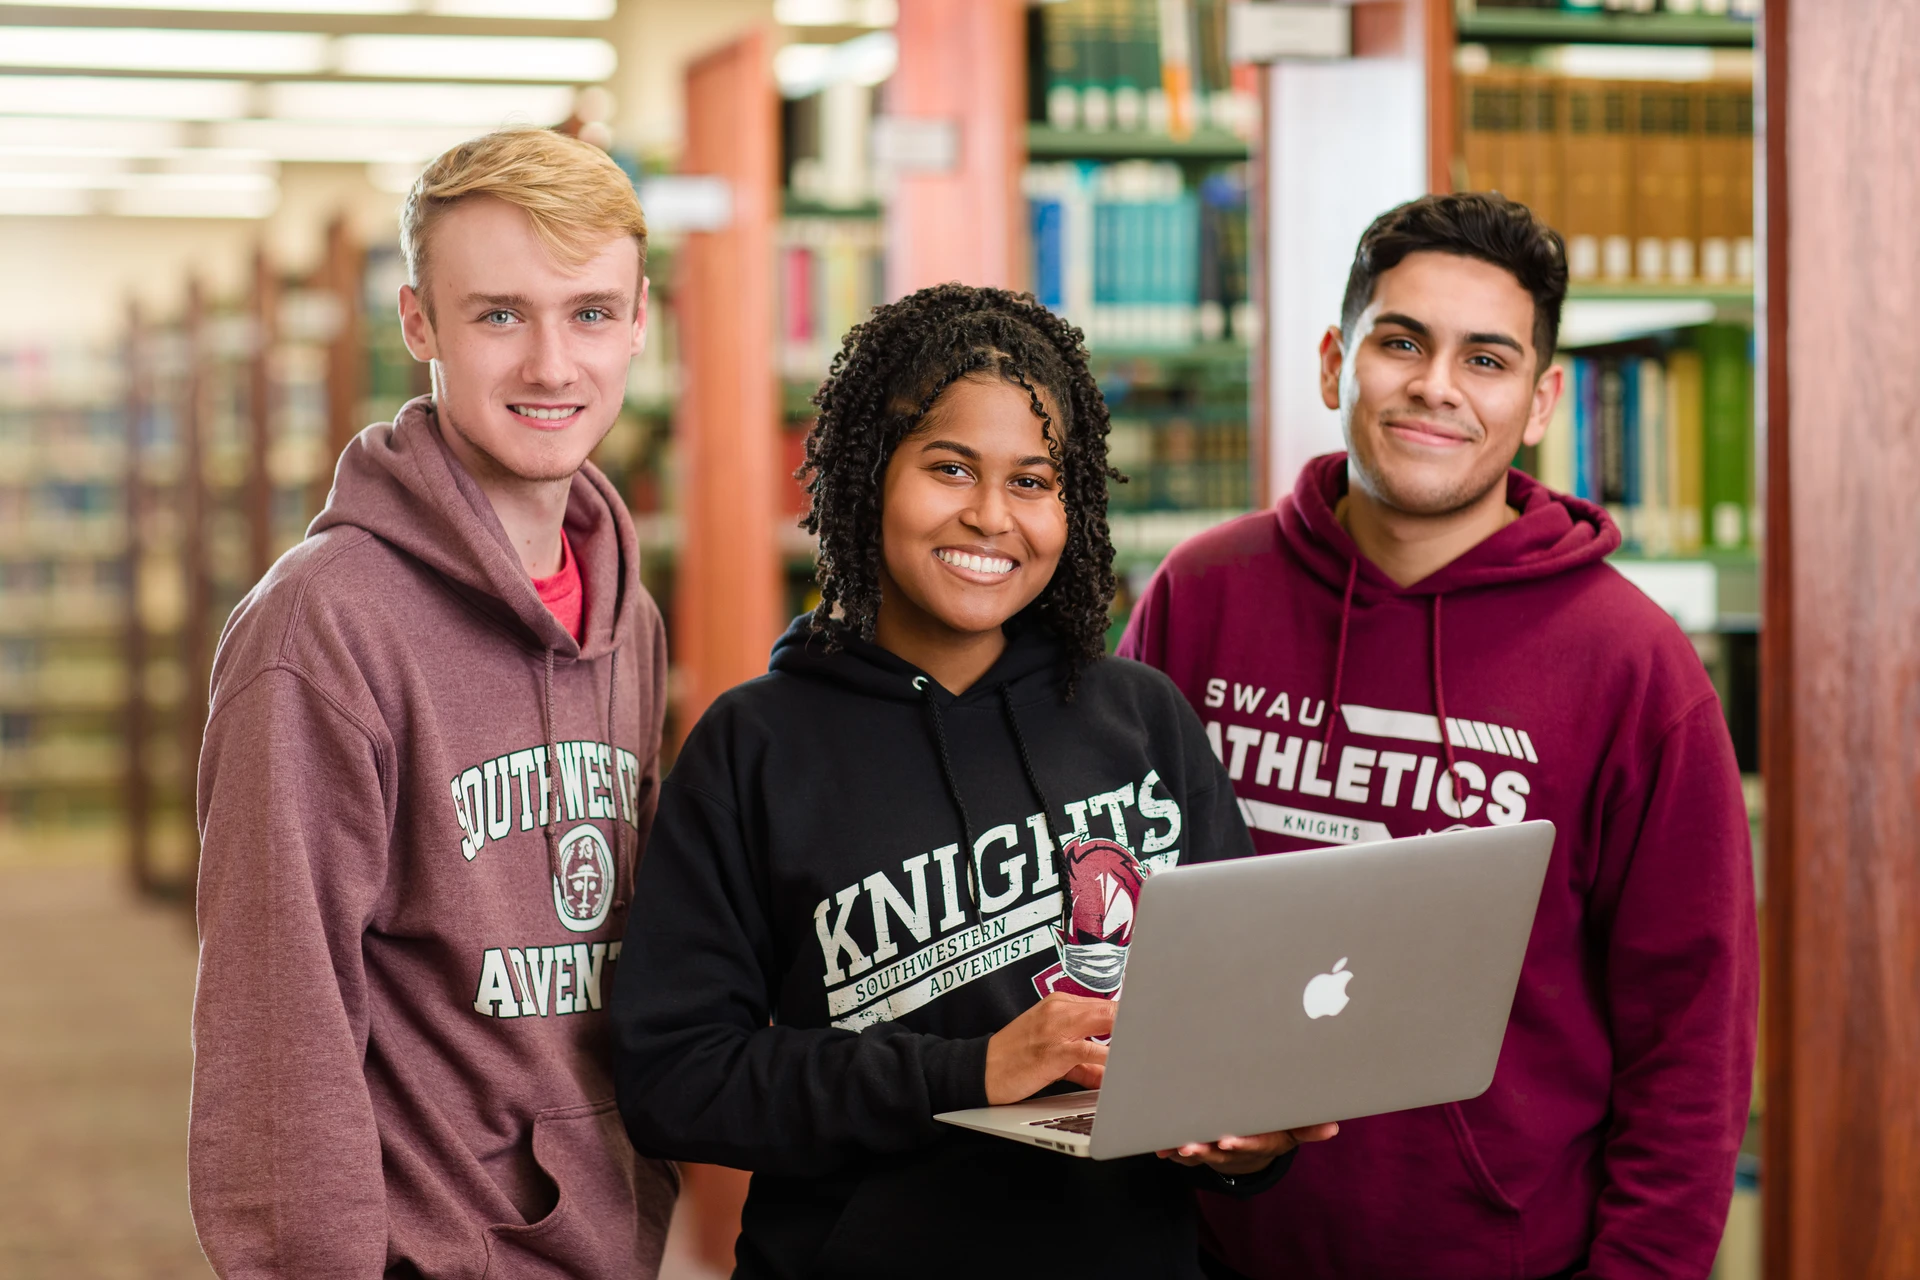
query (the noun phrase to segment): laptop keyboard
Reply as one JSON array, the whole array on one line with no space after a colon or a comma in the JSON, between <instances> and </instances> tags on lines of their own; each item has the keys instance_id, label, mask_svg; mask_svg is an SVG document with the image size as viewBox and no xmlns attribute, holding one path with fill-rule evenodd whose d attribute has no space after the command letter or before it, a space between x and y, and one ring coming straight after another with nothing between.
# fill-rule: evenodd
<instances>
[{"instance_id":1,"label":"laptop keyboard","mask_svg":"<svg viewBox=\"0 0 1920 1280\"><path fill-rule=\"evenodd\" d=\"M1030 1126L1083 1135L1090 1135L1096 1112L1088 1112L1043 1120L1029 1122Z\"/></svg>"}]
</instances>

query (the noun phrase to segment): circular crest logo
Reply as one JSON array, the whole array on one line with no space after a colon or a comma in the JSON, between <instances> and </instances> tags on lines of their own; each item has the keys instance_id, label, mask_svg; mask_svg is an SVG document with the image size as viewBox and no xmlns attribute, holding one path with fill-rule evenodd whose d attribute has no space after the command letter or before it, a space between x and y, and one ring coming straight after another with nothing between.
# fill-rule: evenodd
<instances>
[{"instance_id":1,"label":"circular crest logo","mask_svg":"<svg viewBox=\"0 0 1920 1280\"><path fill-rule=\"evenodd\" d=\"M564 835L560 841L560 877L553 883L554 905L560 922L570 931L584 933L596 930L604 924L611 904L614 872L612 855L606 840L598 828L590 824L583 824Z\"/></svg>"}]
</instances>

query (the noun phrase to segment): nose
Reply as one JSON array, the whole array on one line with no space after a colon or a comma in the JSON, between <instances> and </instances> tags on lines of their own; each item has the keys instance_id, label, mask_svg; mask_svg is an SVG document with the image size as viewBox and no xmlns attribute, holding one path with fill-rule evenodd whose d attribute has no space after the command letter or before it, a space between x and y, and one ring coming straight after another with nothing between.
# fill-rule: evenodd
<instances>
[{"instance_id":1,"label":"nose","mask_svg":"<svg viewBox=\"0 0 1920 1280\"><path fill-rule=\"evenodd\" d=\"M1408 386L1409 395L1430 408L1458 408L1462 402L1460 390L1452 375L1451 359L1443 351L1431 354Z\"/></svg>"},{"instance_id":2,"label":"nose","mask_svg":"<svg viewBox=\"0 0 1920 1280\"><path fill-rule=\"evenodd\" d=\"M537 321L529 326L528 346L520 374L529 385L547 388L560 388L575 382L576 364L568 348L568 340L564 325Z\"/></svg>"},{"instance_id":3,"label":"nose","mask_svg":"<svg viewBox=\"0 0 1920 1280\"><path fill-rule=\"evenodd\" d=\"M963 523L982 535L990 537L1007 532L1012 528L1011 505L1003 485L989 482L979 485L974 492L974 499L962 513Z\"/></svg>"}]
</instances>

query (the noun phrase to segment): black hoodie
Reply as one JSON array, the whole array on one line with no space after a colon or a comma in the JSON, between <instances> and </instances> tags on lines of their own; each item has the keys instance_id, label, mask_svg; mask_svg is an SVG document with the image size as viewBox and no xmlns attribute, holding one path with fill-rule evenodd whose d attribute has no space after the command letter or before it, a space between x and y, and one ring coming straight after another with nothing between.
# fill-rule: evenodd
<instances>
[{"instance_id":1,"label":"black hoodie","mask_svg":"<svg viewBox=\"0 0 1920 1280\"><path fill-rule=\"evenodd\" d=\"M1062 650L1043 628L1011 626L1008 648L988 673L958 698L888 650L856 641L831 654L800 619L775 646L770 673L721 696L696 725L663 789L613 996L618 1103L636 1147L648 1154L753 1170L737 1253L739 1277L980 1275L980 1268L1118 1277L1198 1277L1190 1187L1227 1188L1225 1180L1148 1156L1100 1163L938 1125L934 1113L983 1105L987 1038L1049 991L1115 995L1141 877L1171 865L1247 855L1253 850L1229 783L1188 703L1163 674L1125 659L1100 660L1082 673L1074 701L1064 701ZM1071 936L1061 934L1061 846L1070 848ZM1257 1192L1277 1179L1285 1161L1232 1189Z\"/></svg>"}]
</instances>

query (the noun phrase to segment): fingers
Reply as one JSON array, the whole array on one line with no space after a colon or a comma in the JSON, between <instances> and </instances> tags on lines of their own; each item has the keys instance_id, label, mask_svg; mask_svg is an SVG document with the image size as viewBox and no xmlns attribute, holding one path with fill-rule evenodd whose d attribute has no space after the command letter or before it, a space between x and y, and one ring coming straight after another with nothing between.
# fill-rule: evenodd
<instances>
[{"instance_id":1,"label":"fingers","mask_svg":"<svg viewBox=\"0 0 1920 1280\"><path fill-rule=\"evenodd\" d=\"M1340 1126L1336 1121L1290 1130L1292 1136L1297 1143L1317 1142L1331 1139L1339 1134Z\"/></svg>"}]
</instances>

